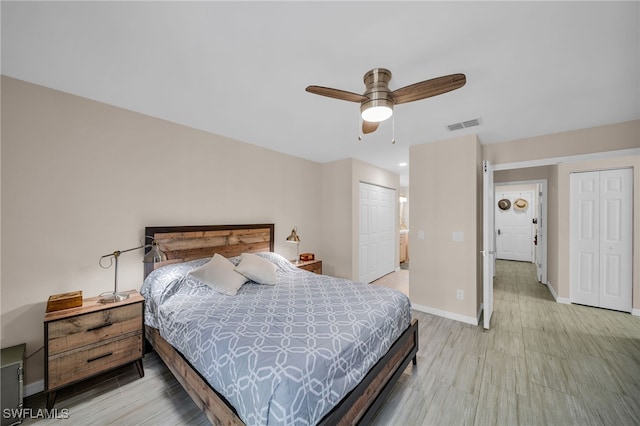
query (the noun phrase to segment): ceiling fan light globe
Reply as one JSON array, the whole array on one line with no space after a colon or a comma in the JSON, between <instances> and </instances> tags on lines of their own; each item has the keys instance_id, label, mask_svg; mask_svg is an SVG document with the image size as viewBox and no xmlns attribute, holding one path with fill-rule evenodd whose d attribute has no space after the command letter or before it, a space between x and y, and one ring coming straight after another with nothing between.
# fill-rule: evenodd
<instances>
[{"instance_id":1,"label":"ceiling fan light globe","mask_svg":"<svg viewBox=\"0 0 640 426\"><path fill-rule=\"evenodd\" d=\"M393 109L388 106L373 106L365 109L361 112L362 120L370 122L381 122L386 120L391 117L393 113Z\"/></svg>"}]
</instances>

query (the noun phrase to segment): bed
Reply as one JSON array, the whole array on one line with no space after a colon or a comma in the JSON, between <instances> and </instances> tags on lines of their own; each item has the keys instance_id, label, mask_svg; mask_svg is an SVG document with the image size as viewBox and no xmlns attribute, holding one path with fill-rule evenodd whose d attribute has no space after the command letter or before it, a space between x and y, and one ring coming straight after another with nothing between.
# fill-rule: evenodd
<instances>
[{"instance_id":1,"label":"bed","mask_svg":"<svg viewBox=\"0 0 640 426\"><path fill-rule=\"evenodd\" d=\"M167 255L167 261L151 265L145 263L145 282L141 291L147 302L145 309L145 332L147 340L212 424L236 425L247 424L365 424L371 419L409 363L415 363L418 346L417 320L412 320L407 298L392 290L316 274L297 268L274 252L274 224L164 227L147 227L144 235L155 240ZM217 252L237 265L250 253L275 265L278 282L274 285L263 285L252 280L241 286L234 297L220 294L190 275L189 271L200 268ZM341 301L358 300L354 304Z\"/></svg>"}]
</instances>

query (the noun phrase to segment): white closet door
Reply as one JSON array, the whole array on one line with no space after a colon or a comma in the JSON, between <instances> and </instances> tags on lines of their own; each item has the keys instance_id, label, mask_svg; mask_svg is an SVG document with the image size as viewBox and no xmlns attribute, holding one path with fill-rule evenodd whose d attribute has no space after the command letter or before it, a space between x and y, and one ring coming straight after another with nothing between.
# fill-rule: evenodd
<instances>
[{"instance_id":1,"label":"white closet door","mask_svg":"<svg viewBox=\"0 0 640 426\"><path fill-rule=\"evenodd\" d=\"M570 204L571 208L570 217L570 295L571 302L593 306L599 306L599 225L600 221L599 214L599 172L590 172L586 173L574 173L570 175Z\"/></svg>"},{"instance_id":2,"label":"white closet door","mask_svg":"<svg viewBox=\"0 0 640 426\"><path fill-rule=\"evenodd\" d=\"M396 239L395 224L396 190L365 183L360 183L360 220L359 243L359 281L369 283L395 270Z\"/></svg>"},{"instance_id":3,"label":"white closet door","mask_svg":"<svg viewBox=\"0 0 640 426\"><path fill-rule=\"evenodd\" d=\"M571 191L570 266L570 286L572 302L622 311L631 311L632 303L632 169L627 169L594 172L575 173L570 176Z\"/></svg>"},{"instance_id":4,"label":"white closet door","mask_svg":"<svg viewBox=\"0 0 640 426\"><path fill-rule=\"evenodd\" d=\"M631 312L632 304L632 178L632 169L600 171L600 215L601 219L600 238L600 306L605 308Z\"/></svg>"}]
</instances>

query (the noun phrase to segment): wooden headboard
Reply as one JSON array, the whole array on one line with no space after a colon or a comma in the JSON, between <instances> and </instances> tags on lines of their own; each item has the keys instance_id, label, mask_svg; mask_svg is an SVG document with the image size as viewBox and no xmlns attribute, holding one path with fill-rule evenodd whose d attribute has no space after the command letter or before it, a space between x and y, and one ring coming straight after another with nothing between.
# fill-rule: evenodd
<instances>
[{"instance_id":1,"label":"wooden headboard","mask_svg":"<svg viewBox=\"0 0 640 426\"><path fill-rule=\"evenodd\" d=\"M210 257L217 253L227 257L237 256L242 253L268 251L274 251L274 224L251 224L247 225L221 225L187 226L145 227L145 240L148 245L153 238L167 256L167 261L153 264L144 263L144 278L156 268L169 264L185 262L192 260ZM145 253L151 249L147 248Z\"/></svg>"}]
</instances>

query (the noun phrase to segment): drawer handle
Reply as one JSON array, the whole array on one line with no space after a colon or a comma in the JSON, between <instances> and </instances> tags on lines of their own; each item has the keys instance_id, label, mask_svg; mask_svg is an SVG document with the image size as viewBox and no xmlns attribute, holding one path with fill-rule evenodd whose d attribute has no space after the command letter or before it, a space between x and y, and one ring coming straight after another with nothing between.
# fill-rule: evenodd
<instances>
[{"instance_id":1,"label":"drawer handle","mask_svg":"<svg viewBox=\"0 0 640 426\"><path fill-rule=\"evenodd\" d=\"M89 362L89 363L100 359L108 357L114 354L112 353L114 352L110 352L106 354L105 354L92 358L88 359L87 362Z\"/></svg>"},{"instance_id":2,"label":"drawer handle","mask_svg":"<svg viewBox=\"0 0 640 426\"><path fill-rule=\"evenodd\" d=\"M93 331L113 325L112 322L107 322L107 323L94 327L87 329L87 332L92 331Z\"/></svg>"}]
</instances>

